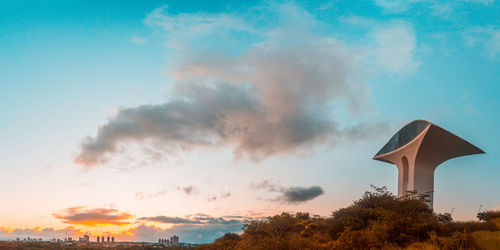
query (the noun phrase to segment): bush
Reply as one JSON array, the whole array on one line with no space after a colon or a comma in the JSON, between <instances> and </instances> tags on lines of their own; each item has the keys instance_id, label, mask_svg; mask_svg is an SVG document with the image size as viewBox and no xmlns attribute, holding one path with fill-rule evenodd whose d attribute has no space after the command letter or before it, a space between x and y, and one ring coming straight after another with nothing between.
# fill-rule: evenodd
<instances>
[{"instance_id":1,"label":"bush","mask_svg":"<svg viewBox=\"0 0 500 250\"><path fill-rule=\"evenodd\" d=\"M427 195L419 195L415 192L410 192L401 198L389 193L385 187L380 188L374 187L374 191L368 191L358 200L348 207L334 211L328 219L317 216L312 216L308 213L300 213L294 214L284 213L261 220L250 221L245 224L244 231L241 235L227 234L211 244L200 246L199 249L346 249L475 249L490 249L494 246L500 245L500 232L488 232L496 229L492 221L500 219L499 213L489 211L478 214L481 221L459 222L454 222L449 214L436 214L426 205Z\"/></svg>"}]
</instances>

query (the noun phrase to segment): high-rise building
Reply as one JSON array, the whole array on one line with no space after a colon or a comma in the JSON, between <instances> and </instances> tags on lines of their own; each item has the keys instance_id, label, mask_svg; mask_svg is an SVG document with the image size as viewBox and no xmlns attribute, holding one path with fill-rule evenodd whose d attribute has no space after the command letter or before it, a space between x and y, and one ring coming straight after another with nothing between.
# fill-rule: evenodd
<instances>
[{"instance_id":1,"label":"high-rise building","mask_svg":"<svg viewBox=\"0 0 500 250\"><path fill-rule=\"evenodd\" d=\"M114 243L114 236L111 237L111 242Z\"/></svg>"},{"instance_id":2,"label":"high-rise building","mask_svg":"<svg viewBox=\"0 0 500 250\"><path fill-rule=\"evenodd\" d=\"M108 244L110 241L110 236L108 234L107 239Z\"/></svg>"},{"instance_id":3,"label":"high-rise building","mask_svg":"<svg viewBox=\"0 0 500 250\"><path fill-rule=\"evenodd\" d=\"M83 241L88 242L90 241L90 239L89 235L87 235L85 234L83 238Z\"/></svg>"},{"instance_id":4,"label":"high-rise building","mask_svg":"<svg viewBox=\"0 0 500 250\"><path fill-rule=\"evenodd\" d=\"M101 242L100 241L100 236L97 236L97 243Z\"/></svg>"},{"instance_id":5,"label":"high-rise building","mask_svg":"<svg viewBox=\"0 0 500 250\"><path fill-rule=\"evenodd\" d=\"M416 120L401 128L372 159L394 164L398 167L398 196L406 195L410 191L415 191L419 194L428 194L430 199L428 204L432 209L433 203L434 181L434 173L436 168L442 163L452 158L469 155L485 153L483 151L470 143L449 132L444 129L424 120Z\"/></svg>"}]
</instances>

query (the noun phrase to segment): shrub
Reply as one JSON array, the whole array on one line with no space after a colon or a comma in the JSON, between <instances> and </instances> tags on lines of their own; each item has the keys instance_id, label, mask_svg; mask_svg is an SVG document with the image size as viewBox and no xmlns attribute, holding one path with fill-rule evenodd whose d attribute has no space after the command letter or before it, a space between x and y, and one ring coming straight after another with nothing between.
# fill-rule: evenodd
<instances>
[{"instance_id":1,"label":"shrub","mask_svg":"<svg viewBox=\"0 0 500 250\"><path fill-rule=\"evenodd\" d=\"M415 192L410 192L404 196L399 198L387 191L385 187L380 188L374 187L374 191L368 191L358 200L348 207L339 209L333 212L330 218L323 218L305 213L290 214L284 213L261 220L250 221L245 224L243 235L226 234L212 244L200 246L198 249L348 249L493 249L500 244L500 232L489 232L495 230L494 221L500 219L500 212L489 211L478 214L481 221L457 222L452 221L450 214L436 214L426 205L427 195L419 195Z\"/></svg>"}]
</instances>

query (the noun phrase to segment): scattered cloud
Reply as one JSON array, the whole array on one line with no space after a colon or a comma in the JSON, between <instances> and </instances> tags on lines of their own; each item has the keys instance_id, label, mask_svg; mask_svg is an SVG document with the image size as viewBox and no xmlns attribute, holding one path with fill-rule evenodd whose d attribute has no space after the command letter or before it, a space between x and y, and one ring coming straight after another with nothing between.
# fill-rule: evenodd
<instances>
[{"instance_id":1,"label":"scattered cloud","mask_svg":"<svg viewBox=\"0 0 500 250\"><path fill-rule=\"evenodd\" d=\"M476 3L488 5L493 3L497 0L464 0L467 2Z\"/></svg>"},{"instance_id":2,"label":"scattered cloud","mask_svg":"<svg viewBox=\"0 0 500 250\"><path fill-rule=\"evenodd\" d=\"M221 200L222 199L230 198L231 196L231 192L229 191L225 192L220 195Z\"/></svg>"},{"instance_id":3,"label":"scattered cloud","mask_svg":"<svg viewBox=\"0 0 500 250\"><path fill-rule=\"evenodd\" d=\"M147 39L142 37L133 36L131 40L131 42L139 45L144 44L147 42Z\"/></svg>"},{"instance_id":4,"label":"scattered cloud","mask_svg":"<svg viewBox=\"0 0 500 250\"><path fill-rule=\"evenodd\" d=\"M198 186L192 185L188 185L190 186L181 187L177 187L177 190L179 190L183 192L187 195L189 196L191 195L198 194L199 192L198 188L196 187Z\"/></svg>"},{"instance_id":5,"label":"scattered cloud","mask_svg":"<svg viewBox=\"0 0 500 250\"><path fill-rule=\"evenodd\" d=\"M283 188L278 185L267 180L263 180L260 182L251 184L251 188L256 189L263 189L268 191L269 192L280 192Z\"/></svg>"},{"instance_id":6,"label":"scattered cloud","mask_svg":"<svg viewBox=\"0 0 500 250\"><path fill-rule=\"evenodd\" d=\"M424 0L374 0L375 4L382 9L385 13L392 14L396 14L400 13L405 12L410 9L412 5L416 3L426 1Z\"/></svg>"},{"instance_id":7,"label":"scattered cloud","mask_svg":"<svg viewBox=\"0 0 500 250\"><path fill-rule=\"evenodd\" d=\"M52 214L57 219L61 220L63 223L77 225L93 226L108 225L117 225L117 226L130 224L133 222L129 221L135 216L125 212L119 212L118 210L110 208L90 208L81 206L79 207L74 207L68 208L60 212Z\"/></svg>"},{"instance_id":8,"label":"scattered cloud","mask_svg":"<svg viewBox=\"0 0 500 250\"><path fill-rule=\"evenodd\" d=\"M237 233L242 232L243 225L246 221L263 217L252 217L237 215L231 215L216 217L199 213L182 217L157 216L151 217L141 217L120 232L108 233L110 235L114 235L116 241L137 241L156 242L158 238L165 238L165 235L176 235L180 236L181 242L200 243L206 243L211 242L228 232ZM33 238L42 238L46 240L54 238L58 239L62 239L67 236L75 238L86 234L92 237L96 237L103 234L101 232L94 234L90 232L85 232L72 226L60 229L35 227L36 228L14 228L0 227L0 239L14 239L17 237L24 238L28 237ZM110 215L109 211L100 211L103 209L84 209L80 207L66 209L66 214L84 214L93 213ZM155 226L154 223L169 224L174 225L166 229ZM82 220L73 218L72 221L77 221L76 225L82 225L89 226L85 223L80 223ZM104 224L99 223L99 225L109 224L116 225L109 222L109 217ZM76 210L79 212L74 212L69 210ZM86 219L90 216L85 215ZM93 215L89 217L97 217ZM113 213L118 215L118 212Z\"/></svg>"},{"instance_id":9,"label":"scattered cloud","mask_svg":"<svg viewBox=\"0 0 500 250\"><path fill-rule=\"evenodd\" d=\"M281 186L277 184L272 183L268 180L264 180L257 183L252 183L251 186L254 189L262 189L268 192L277 192L282 194L279 197L271 199L273 201L283 201L289 203L297 203L306 202L315 198L325 193L322 188L318 186L305 187L301 187L295 186L286 188Z\"/></svg>"},{"instance_id":10,"label":"scattered cloud","mask_svg":"<svg viewBox=\"0 0 500 250\"><path fill-rule=\"evenodd\" d=\"M70 226L62 229L46 228L37 227L33 228L12 228L0 227L0 238L4 239L8 239L21 238L21 239L29 237L32 238L42 238L46 239L57 238L62 239L67 236L74 237L83 236L84 232L72 226Z\"/></svg>"},{"instance_id":11,"label":"scattered cloud","mask_svg":"<svg viewBox=\"0 0 500 250\"><path fill-rule=\"evenodd\" d=\"M416 41L416 37L410 24L400 21L394 22L388 25L387 24L374 29L372 34L377 45L374 47L373 54L377 64L381 69L391 73L401 74L414 72L420 63L415 60Z\"/></svg>"},{"instance_id":12,"label":"scattered cloud","mask_svg":"<svg viewBox=\"0 0 500 250\"><path fill-rule=\"evenodd\" d=\"M178 235L181 242L200 243L209 243L222 236L227 232L238 233L242 232L244 221L238 220L231 220L222 222L206 224L180 224L168 229L164 229L150 225L140 225L126 232L132 236L122 234L121 237L116 237L120 240L125 239L125 240L142 241L156 242L158 238L163 238L167 235Z\"/></svg>"},{"instance_id":13,"label":"scattered cloud","mask_svg":"<svg viewBox=\"0 0 500 250\"><path fill-rule=\"evenodd\" d=\"M160 216L139 218L139 220L161 223L174 224L174 226L168 229L161 229L157 227L144 225L140 225L134 229L129 231L131 233L136 237L140 238L143 240L155 241L165 235L170 235L174 234L179 235L182 241L196 243L202 243L211 242L215 239L223 235L227 232L238 233L242 231L244 223L252 218L244 216L232 216L214 217L203 214L198 214L189 216L185 218Z\"/></svg>"},{"instance_id":14,"label":"scattered cloud","mask_svg":"<svg viewBox=\"0 0 500 250\"><path fill-rule=\"evenodd\" d=\"M195 220L192 220L187 218L175 217L160 216L157 216L153 217L142 217L137 219L139 220L148 221L164 223L173 224L203 224L203 222Z\"/></svg>"},{"instance_id":15,"label":"scattered cloud","mask_svg":"<svg viewBox=\"0 0 500 250\"><path fill-rule=\"evenodd\" d=\"M313 186L311 187L291 187L285 190L283 194L283 199L288 202L291 203L305 202L315 198L323 194L324 192L322 188L318 186Z\"/></svg>"},{"instance_id":16,"label":"scattered cloud","mask_svg":"<svg viewBox=\"0 0 500 250\"><path fill-rule=\"evenodd\" d=\"M493 60L496 56L500 54L500 29L496 29L491 27L474 27L464 31L463 35L467 46L472 47L478 47L483 49Z\"/></svg>"},{"instance_id":17,"label":"scattered cloud","mask_svg":"<svg viewBox=\"0 0 500 250\"><path fill-rule=\"evenodd\" d=\"M210 195L207 197L207 201L217 201L219 199L227 199L231 197L231 192L229 191L225 192L224 192L219 195L220 196L214 195Z\"/></svg>"},{"instance_id":18,"label":"scattered cloud","mask_svg":"<svg viewBox=\"0 0 500 250\"><path fill-rule=\"evenodd\" d=\"M431 10L431 14L434 16L443 18L444 19L449 19L455 12L455 10L456 6L455 6L451 3L435 2L429 6Z\"/></svg>"},{"instance_id":19,"label":"scattered cloud","mask_svg":"<svg viewBox=\"0 0 500 250\"><path fill-rule=\"evenodd\" d=\"M135 194L135 200L152 199L163 196L167 194L167 190L162 190L157 192L151 193L146 193L141 191L137 191Z\"/></svg>"},{"instance_id":20,"label":"scattered cloud","mask_svg":"<svg viewBox=\"0 0 500 250\"><path fill-rule=\"evenodd\" d=\"M358 133L366 135L365 140L377 134L371 129L382 125L362 122L363 126L344 126L335 119L334 109L346 107L337 103L346 103L353 116L369 109L368 100L369 87L363 83L363 69L361 61L365 58L364 52L351 48L345 43L331 36L321 35L315 31L324 25L305 9L293 4L268 4L248 11L268 13L260 16L272 16L277 21L259 25L254 15L197 13L193 14L170 14L165 7L153 11L144 22L166 34L168 47L173 51L169 64L169 70L176 83L172 97L167 103L126 108L120 108L117 114L98 129L96 136L85 138L75 162L87 168L108 163L111 157L120 153L119 145L123 143L154 143L165 155L176 156L179 152L224 147L232 147L235 159L246 158L256 161L276 155L287 155L300 154L318 145L335 145L342 141L351 141L349 130L365 129ZM412 42L410 34L403 28L391 30L382 30L377 40L381 43L395 43L396 51L388 50L389 44L379 50L379 56L388 58L380 61L392 71L399 71L404 67L389 60L391 59L408 66L412 60L401 59L400 56L410 56L414 47L403 42ZM227 41L226 49L221 51L219 40ZM229 37L253 37L243 41L231 39Z\"/></svg>"},{"instance_id":21,"label":"scattered cloud","mask_svg":"<svg viewBox=\"0 0 500 250\"><path fill-rule=\"evenodd\" d=\"M191 219L176 218L165 220L169 222L162 222L169 217L157 216L157 220L152 217L143 222L153 222L174 224L174 226L167 229L160 228L153 225L139 224L126 229L122 232L108 234L114 236L116 241L156 242L158 238L165 238L166 235L178 235L181 242L200 243L208 243L213 241L228 232L237 233L241 232L244 224L248 217L236 216L233 219L231 216L225 217L211 217L207 216ZM10 228L0 227L0 239L14 239L18 237L22 239L27 237L34 238L53 239L51 238L63 239L67 236L75 238L80 237L86 234L92 238L102 234L93 234L70 226L62 229L46 228ZM183 223L183 220L190 221L189 223Z\"/></svg>"},{"instance_id":22,"label":"scattered cloud","mask_svg":"<svg viewBox=\"0 0 500 250\"><path fill-rule=\"evenodd\" d=\"M497 0L472 0L450 1L441 1L419 0L374 0L375 5L376 5L382 9L383 13L388 14L400 14L411 10L415 6L419 4L425 10L430 9L432 15L446 18L447 17L454 12L454 9L459 8L463 8L467 4L479 4L488 5L492 4ZM417 10L420 11L421 9Z\"/></svg>"}]
</instances>

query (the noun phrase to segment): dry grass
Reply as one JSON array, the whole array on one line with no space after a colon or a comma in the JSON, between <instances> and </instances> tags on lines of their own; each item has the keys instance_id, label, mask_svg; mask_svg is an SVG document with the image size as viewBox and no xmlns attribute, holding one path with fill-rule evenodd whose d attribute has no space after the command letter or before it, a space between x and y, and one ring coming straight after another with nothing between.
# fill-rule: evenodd
<instances>
[{"instance_id":1,"label":"dry grass","mask_svg":"<svg viewBox=\"0 0 500 250\"><path fill-rule=\"evenodd\" d=\"M472 232L472 236L473 236L475 242L479 249L499 249L500 247L500 231L475 231L477 232Z\"/></svg>"},{"instance_id":2,"label":"dry grass","mask_svg":"<svg viewBox=\"0 0 500 250\"><path fill-rule=\"evenodd\" d=\"M433 244L425 242L418 242L411 245L406 248L408 250L439 250L441 249L437 246Z\"/></svg>"},{"instance_id":3,"label":"dry grass","mask_svg":"<svg viewBox=\"0 0 500 250\"><path fill-rule=\"evenodd\" d=\"M494 224L496 228L500 230L500 218L495 218L491 220L493 224Z\"/></svg>"}]
</instances>

